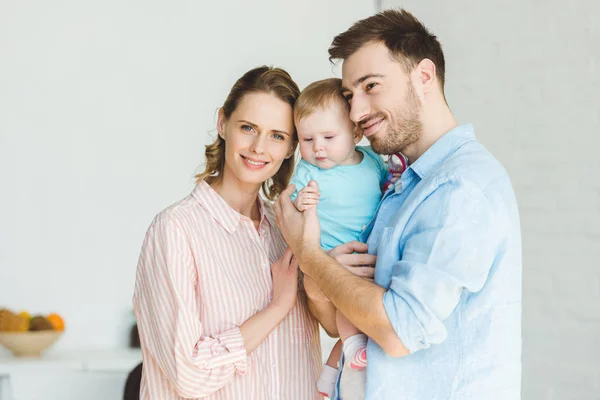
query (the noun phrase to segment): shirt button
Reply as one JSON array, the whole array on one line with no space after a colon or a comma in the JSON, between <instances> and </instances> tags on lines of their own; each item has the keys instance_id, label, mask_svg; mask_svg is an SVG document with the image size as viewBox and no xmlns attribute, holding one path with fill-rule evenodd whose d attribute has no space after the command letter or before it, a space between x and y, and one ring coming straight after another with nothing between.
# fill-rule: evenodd
<instances>
[{"instance_id":1,"label":"shirt button","mask_svg":"<svg viewBox=\"0 0 600 400\"><path fill-rule=\"evenodd\" d=\"M395 186L395 190L397 191L401 191L402 189L402 181L400 179L396 182Z\"/></svg>"},{"instance_id":2,"label":"shirt button","mask_svg":"<svg viewBox=\"0 0 600 400\"><path fill-rule=\"evenodd\" d=\"M274 369L276 368L276 364L274 363L273 362L271 366L273 370Z\"/></svg>"},{"instance_id":3,"label":"shirt button","mask_svg":"<svg viewBox=\"0 0 600 400\"><path fill-rule=\"evenodd\" d=\"M367 225L363 225L361 229L362 230L364 231L365 230Z\"/></svg>"}]
</instances>

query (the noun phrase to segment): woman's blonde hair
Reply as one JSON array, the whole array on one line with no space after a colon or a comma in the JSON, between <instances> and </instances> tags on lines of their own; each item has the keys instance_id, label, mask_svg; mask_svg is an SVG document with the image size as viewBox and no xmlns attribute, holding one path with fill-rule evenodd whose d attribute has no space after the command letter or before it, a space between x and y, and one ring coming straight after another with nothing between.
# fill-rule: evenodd
<instances>
[{"instance_id":1,"label":"woman's blonde hair","mask_svg":"<svg viewBox=\"0 0 600 400\"><path fill-rule=\"evenodd\" d=\"M225 120L229 119L238 106L245 95L259 92L272 94L281 100L289 104L293 108L300 93L298 86L284 69L262 66L245 73L233 86L221 109ZM209 184L217 183L221 181L225 164L225 140L218 135L214 142L206 146L205 155L206 160L204 171L195 176L197 183L205 181ZM274 200L288 185L295 165L293 152L292 156L284 160L278 172L270 179L262 184L263 194L270 200ZM295 150L297 143L297 136L294 129L293 136L293 150Z\"/></svg>"}]
</instances>

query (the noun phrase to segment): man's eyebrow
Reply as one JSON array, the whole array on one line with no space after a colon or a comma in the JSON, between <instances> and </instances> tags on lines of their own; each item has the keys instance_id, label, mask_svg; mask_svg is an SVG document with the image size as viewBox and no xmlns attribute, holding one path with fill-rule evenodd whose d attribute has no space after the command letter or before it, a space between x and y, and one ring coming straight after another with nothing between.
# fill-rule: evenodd
<instances>
[{"instance_id":1,"label":"man's eyebrow","mask_svg":"<svg viewBox=\"0 0 600 400\"><path fill-rule=\"evenodd\" d=\"M251 126L256 129L260 128L256 124L246 120L241 119L237 121L239 122L237 123L243 123ZM289 136L292 136L287 131L274 129L273 128L272 132L279 133Z\"/></svg>"},{"instance_id":2,"label":"man's eyebrow","mask_svg":"<svg viewBox=\"0 0 600 400\"><path fill-rule=\"evenodd\" d=\"M354 88L358 86L365 81L371 78L382 78L385 76L382 74L371 73L363 76L355 80L352 84ZM342 92L349 91L349 89L343 86L342 87Z\"/></svg>"}]
</instances>

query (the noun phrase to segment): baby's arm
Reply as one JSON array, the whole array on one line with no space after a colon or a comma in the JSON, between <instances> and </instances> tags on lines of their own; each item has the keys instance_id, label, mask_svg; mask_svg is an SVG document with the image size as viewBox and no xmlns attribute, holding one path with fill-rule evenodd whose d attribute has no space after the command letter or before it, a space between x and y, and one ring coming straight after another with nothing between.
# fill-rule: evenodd
<instances>
[{"instance_id":1,"label":"baby's arm","mask_svg":"<svg viewBox=\"0 0 600 400\"><path fill-rule=\"evenodd\" d=\"M315 207L318 203L320 194L316 186L315 182L311 180L307 185L299 191L294 202L295 207L300 211L304 211L311 208L311 207Z\"/></svg>"}]
</instances>

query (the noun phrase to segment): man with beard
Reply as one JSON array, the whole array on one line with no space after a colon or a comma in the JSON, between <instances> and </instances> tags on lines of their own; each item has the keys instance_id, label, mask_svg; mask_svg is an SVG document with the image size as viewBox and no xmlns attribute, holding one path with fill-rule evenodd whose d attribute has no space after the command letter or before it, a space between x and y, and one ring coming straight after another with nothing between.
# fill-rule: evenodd
<instances>
[{"instance_id":1,"label":"man with beard","mask_svg":"<svg viewBox=\"0 0 600 400\"><path fill-rule=\"evenodd\" d=\"M375 217L364 231L359 242L346 243L326 253L320 247L318 218L315 209L298 212L289 200L293 185L283 192L276 205L278 222L305 275L304 283L311 310L328 332L335 334L334 306L368 337L365 399L497 399L508 400L520 398L521 346L521 239L517 204L509 178L503 167L475 138L472 125L458 125L444 96L445 63L440 43L416 18L406 11L389 10L358 22L334 39L329 51L331 59L342 60L343 93L350 105L350 117L369 140L374 150L382 154L402 153L409 159L409 167L383 197ZM364 264L375 264L374 282L356 275L366 275ZM356 393L341 393L333 395L344 400L355 398Z\"/></svg>"}]
</instances>

